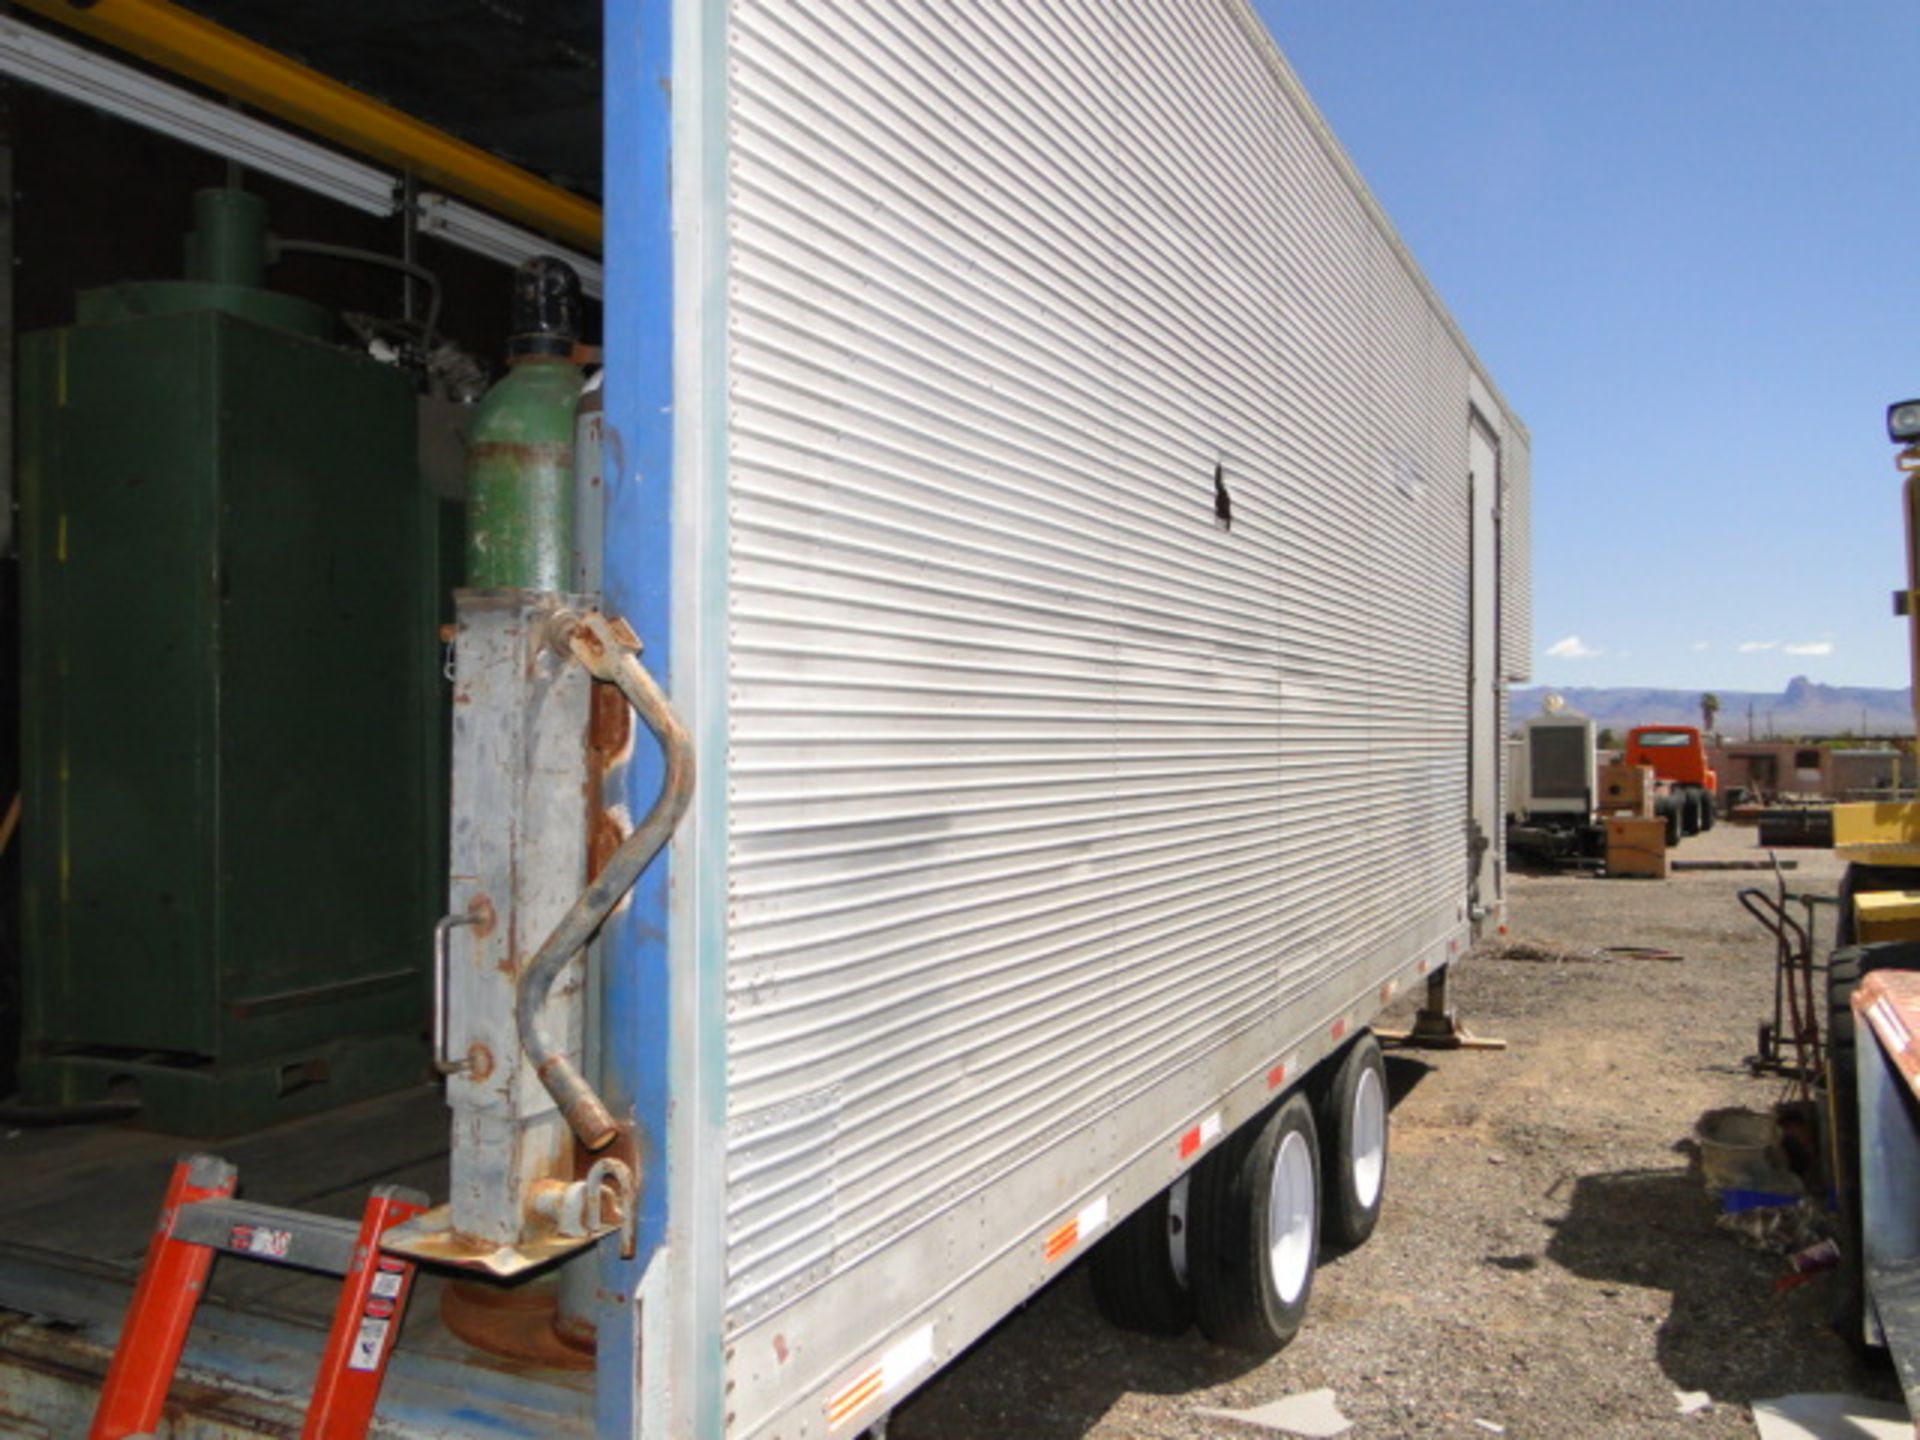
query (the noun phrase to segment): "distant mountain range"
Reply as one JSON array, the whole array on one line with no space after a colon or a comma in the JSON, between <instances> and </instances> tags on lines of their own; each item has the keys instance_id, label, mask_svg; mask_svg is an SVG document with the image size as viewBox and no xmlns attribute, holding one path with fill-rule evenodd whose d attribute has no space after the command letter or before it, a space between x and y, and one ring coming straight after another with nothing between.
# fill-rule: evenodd
<instances>
[{"instance_id":1,"label":"distant mountain range","mask_svg":"<svg viewBox=\"0 0 1920 1440\"><path fill-rule=\"evenodd\" d=\"M1728 740L1816 737L1911 735L1914 729L1910 690L1822 685L1798 676L1780 693L1715 690L1721 705L1713 728ZM1512 691L1510 714L1516 723L1541 712L1543 698L1552 693L1563 697L1568 708L1591 717L1600 727L1620 730L1647 723L1701 724L1700 690L1534 686Z\"/></svg>"}]
</instances>

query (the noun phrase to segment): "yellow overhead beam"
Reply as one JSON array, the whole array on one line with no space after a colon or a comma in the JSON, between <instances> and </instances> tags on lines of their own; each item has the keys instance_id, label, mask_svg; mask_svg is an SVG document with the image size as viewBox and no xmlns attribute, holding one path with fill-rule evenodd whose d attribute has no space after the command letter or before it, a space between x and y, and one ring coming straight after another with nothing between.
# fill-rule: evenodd
<instances>
[{"instance_id":1,"label":"yellow overhead beam","mask_svg":"<svg viewBox=\"0 0 1920 1440\"><path fill-rule=\"evenodd\" d=\"M96 0L84 5L68 0L17 0L25 8L292 123L426 182L597 254L602 246L602 218L599 206L271 50L162 0Z\"/></svg>"}]
</instances>

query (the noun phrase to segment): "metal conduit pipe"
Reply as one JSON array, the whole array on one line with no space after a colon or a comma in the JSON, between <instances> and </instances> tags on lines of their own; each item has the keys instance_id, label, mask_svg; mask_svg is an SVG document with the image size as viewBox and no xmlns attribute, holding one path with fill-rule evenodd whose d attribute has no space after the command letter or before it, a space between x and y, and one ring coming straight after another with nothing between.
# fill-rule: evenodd
<instances>
[{"instance_id":1,"label":"metal conduit pipe","mask_svg":"<svg viewBox=\"0 0 1920 1440\"><path fill-rule=\"evenodd\" d=\"M364 155L596 253L602 242L602 213L597 205L531 173L166 0L20 0L25 9L308 130Z\"/></svg>"},{"instance_id":2,"label":"metal conduit pipe","mask_svg":"<svg viewBox=\"0 0 1920 1440\"><path fill-rule=\"evenodd\" d=\"M617 1125L608 1107L572 1060L544 1034L539 1019L549 991L563 968L600 927L674 831L691 798L695 775L692 743L667 699L636 657L638 643L602 615L561 612L549 630L556 647L572 652L596 678L617 686L659 744L665 768L660 794L645 818L614 852L600 874L572 905L518 978L515 1011L519 1043L578 1140L590 1152L602 1150L617 1137Z\"/></svg>"}]
</instances>

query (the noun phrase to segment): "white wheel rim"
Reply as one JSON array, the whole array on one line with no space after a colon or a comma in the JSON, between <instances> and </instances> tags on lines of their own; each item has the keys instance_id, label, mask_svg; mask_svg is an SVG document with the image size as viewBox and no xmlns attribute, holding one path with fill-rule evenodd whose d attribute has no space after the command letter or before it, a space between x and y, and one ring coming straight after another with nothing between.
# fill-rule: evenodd
<instances>
[{"instance_id":1,"label":"white wheel rim","mask_svg":"<svg viewBox=\"0 0 1920 1440\"><path fill-rule=\"evenodd\" d=\"M1354 1199L1363 1210L1371 1210L1378 1199L1383 1181L1386 1144L1386 1109L1383 1089L1377 1069L1369 1066L1362 1070L1354 1091L1350 1121L1351 1153L1351 1174Z\"/></svg>"},{"instance_id":2,"label":"white wheel rim","mask_svg":"<svg viewBox=\"0 0 1920 1440\"><path fill-rule=\"evenodd\" d=\"M1275 1157L1268 1211L1269 1268L1274 1289L1283 1304L1292 1305L1303 1292L1312 1267L1317 1226L1317 1196L1311 1149L1308 1140L1297 1130L1289 1130L1281 1141Z\"/></svg>"}]
</instances>

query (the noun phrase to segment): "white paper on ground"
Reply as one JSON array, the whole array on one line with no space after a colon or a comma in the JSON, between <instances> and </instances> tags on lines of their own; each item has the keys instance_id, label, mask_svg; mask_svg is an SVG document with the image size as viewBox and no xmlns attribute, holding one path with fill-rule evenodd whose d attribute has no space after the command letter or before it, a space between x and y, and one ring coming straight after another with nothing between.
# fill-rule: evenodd
<instances>
[{"instance_id":1,"label":"white paper on ground","mask_svg":"<svg viewBox=\"0 0 1920 1440\"><path fill-rule=\"evenodd\" d=\"M1844 1394L1826 1393L1793 1395L1753 1401L1753 1416L1760 1440L1913 1440L1914 1427L1904 1406Z\"/></svg>"},{"instance_id":2,"label":"white paper on ground","mask_svg":"<svg viewBox=\"0 0 1920 1440\"><path fill-rule=\"evenodd\" d=\"M1248 1410L1200 1409L1197 1414L1235 1421L1310 1440L1330 1440L1347 1432L1352 1424L1338 1409L1333 1389L1321 1389L1288 1397Z\"/></svg>"}]
</instances>

